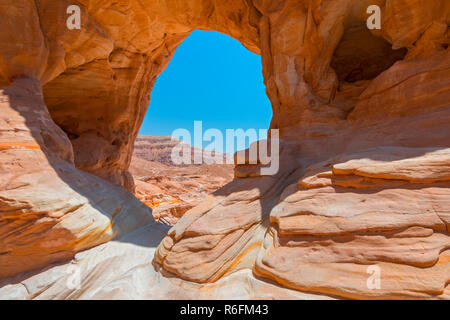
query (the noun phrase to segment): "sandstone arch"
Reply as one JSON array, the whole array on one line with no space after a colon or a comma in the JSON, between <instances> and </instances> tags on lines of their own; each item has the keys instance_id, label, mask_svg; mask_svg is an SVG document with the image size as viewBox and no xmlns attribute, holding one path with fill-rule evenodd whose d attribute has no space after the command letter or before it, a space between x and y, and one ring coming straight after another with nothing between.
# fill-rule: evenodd
<instances>
[{"instance_id":1,"label":"sandstone arch","mask_svg":"<svg viewBox=\"0 0 450 320\"><path fill-rule=\"evenodd\" d=\"M449 176L450 65L449 42L450 6L445 0L357 1L246 0L140 1L79 0L83 18L81 31L67 30L64 26L68 1L37 0L31 5L26 1L8 1L0 7L0 30L15 30L0 33L0 72L2 89L1 148L2 156L1 215L0 277L9 277L21 272L41 268L52 262L71 257L76 252L99 244L148 224L157 229L146 208L115 183L132 190L133 184L127 172L133 142L149 102L148 95L157 76L164 70L176 48L194 28L223 32L242 42L249 50L261 54L266 88L274 113L271 127L280 129L283 142L281 171L274 177L257 177L252 166L236 167L236 173L240 178L193 210L175 226L157 249L154 264L159 278L170 273L201 290L222 279L250 270L256 275L297 291L353 298L448 297L450 197ZM365 8L373 3L380 6L384 17L382 31L371 31L372 35L405 52L395 64L380 68L371 76L356 77L356 82L344 81L331 66L336 52L350 27L365 20ZM386 275L382 290L372 291L365 286L366 265L380 265Z\"/></svg>"}]
</instances>

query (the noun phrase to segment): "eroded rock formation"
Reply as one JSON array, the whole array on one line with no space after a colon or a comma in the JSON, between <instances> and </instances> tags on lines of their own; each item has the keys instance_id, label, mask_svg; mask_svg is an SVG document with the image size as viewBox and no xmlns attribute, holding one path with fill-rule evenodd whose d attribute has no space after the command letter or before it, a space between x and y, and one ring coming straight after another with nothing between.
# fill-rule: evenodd
<instances>
[{"instance_id":1,"label":"eroded rock formation","mask_svg":"<svg viewBox=\"0 0 450 320\"><path fill-rule=\"evenodd\" d=\"M300 298L323 297L364 298L450 298L450 150L450 55L449 46L450 4L444 0L278 0L190 0L155 1L151 0L35 0L5 0L0 4L1 148L0 276L4 278L0 292L1 297L30 298L152 298L177 297L227 298ZM250 50L261 55L265 84L274 112L271 128L280 130L282 142L278 175L258 177L258 166L236 166L236 179L187 213L165 236L164 226L154 223L143 206L120 186L132 191L134 185L128 170L137 131L146 112L153 83L167 65L175 49L195 28L223 32L235 38ZM77 254L72 262L82 268L82 289L69 289L64 284L64 264L41 272L40 268L71 257L76 252L109 240L122 231L119 239ZM369 31L365 27L369 4L381 7L382 29ZM81 30L66 29L67 7L76 3L81 9ZM375 265L381 269L381 288L369 289L367 267Z\"/></svg>"}]
</instances>

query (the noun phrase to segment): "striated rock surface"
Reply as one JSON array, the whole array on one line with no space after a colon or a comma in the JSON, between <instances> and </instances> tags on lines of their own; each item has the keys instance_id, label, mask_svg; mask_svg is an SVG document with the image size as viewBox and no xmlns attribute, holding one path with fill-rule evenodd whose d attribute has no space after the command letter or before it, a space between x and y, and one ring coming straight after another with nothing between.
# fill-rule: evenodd
<instances>
[{"instance_id":1,"label":"striated rock surface","mask_svg":"<svg viewBox=\"0 0 450 320\"><path fill-rule=\"evenodd\" d=\"M94 246L109 240L121 233L126 233L153 221L150 210L122 188L102 180L95 176L74 168L72 147L64 132L52 121L43 101L41 88L37 80L30 78L16 78L12 84L0 90L0 106L2 111L0 118L2 129L0 136L0 202L1 206L0 225L0 278L44 267L51 263L67 260L73 256L75 252Z\"/></svg>"},{"instance_id":2,"label":"striated rock surface","mask_svg":"<svg viewBox=\"0 0 450 320\"><path fill-rule=\"evenodd\" d=\"M188 166L192 164L227 164L227 154L225 154L195 147L183 142L180 140L175 138L164 136L151 136L139 135L136 139L134 146L133 157L153 162L157 162L167 166ZM177 145L179 149L189 150L191 156L190 159L190 164L175 164L172 160L172 151Z\"/></svg>"},{"instance_id":3,"label":"striated rock surface","mask_svg":"<svg viewBox=\"0 0 450 320\"><path fill-rule=\"evenodd\" d=\"M0 6L0 148L0 298L265 298L450 299L450 169L450 3L445 0L279 0L191 0L154 1L150 0L35 0L4 0ZM227 33L255 53L261 54L264 79L273 110L271 128L281 130L280 170L275 176L259 176L259 165L240 165L235 168L235 179L190 210L168 231L164 225L155 223L148 208L121 187L133 191L135 185L128 170L138 129L147 110L151 88L180 43L196 28ZM366 29L368 5L379 5L382 19L381 30ZM81 29L66 29L67 7L74 4L81 8ZM66 285L67 267L81 267L81 287L72 289ZM379 270L379 287L368 286L372 270ZM65 260L58 267L50 264Z\"/></svg>"}]
</instances>

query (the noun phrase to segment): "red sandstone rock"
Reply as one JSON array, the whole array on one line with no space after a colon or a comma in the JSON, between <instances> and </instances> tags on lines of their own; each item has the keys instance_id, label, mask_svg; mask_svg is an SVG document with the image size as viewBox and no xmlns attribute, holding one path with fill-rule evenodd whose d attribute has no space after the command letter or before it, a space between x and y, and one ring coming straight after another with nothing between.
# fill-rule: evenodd
<instances>
[{"instance_id":1,"label":"red sandstone rock","mask_svg":"<svg viewBox=\"0 0 450 320\"><path fill-rule=\"evenodd\" d=\"M2 128L0 135L1 154L0 161L0 202L1 206L0 225L0 278L44 267L52 263L69 259L78 251L94 246L109 240L118 234L132 231L143 223L151 223L153 219L149 210L130 194L123 189L85 172L75 169L73 162L73 151L69 140L64 133L51 119L42 98L42 93L38 80L31 78L16 78L13 84L0 90L0 106L2 110L0 121ZM111 200L105 201L110 196Z\"/></svg>"},{"instance_id":2,"label":"red sandstone rock","mask_svg":"<svg viewBox=\"0 0 450 320\"><path fill-rule=\"evenodd\" d=\"M114 226L124 234L140 225L142 229L77 255L74 263L82 268L84 285L80 290L65 288L64 266L52 268L59 276L53 279L49 273L18 275L19 280L3 279L0 297L83 298L141 297L266 298L309 298L303 292L346 298L450 298L449 220L450 76L450 2L443 0L370 0L309 1L297 0L169 1L133 0L106 1L90 0L69 1L79 5L83 15L81 31L65 29L67 1L36 0L34 5L22 0L0 4L0 84L1 88L0 182L0 276L7 277L29 270L43 268L80 250L108 241L117 233ZM148 105L149 93L158 75L164 70L176 48L194 28L223 32L235 38L250 50L261 55L265 85L273 107L272 128L279 128L283 144L278 175L267 177L257 176L257 166L238 166L235 180L186 213L161 242L164 231L157 223L146 226L149 211L119 185L131 191L135 188L129 171L134 141ZM369 31L365 27L368 6L375 4L382 8L382 29ZM381 267L381 289L375 291L367 286L367 266ZM244 294L232 284L246 285ZM269 281L275 281L285 289L271 285ZM27 291L15 283L27 283ZM100 276L95 268L106 270Z\"/></svg>"}]
</instances>

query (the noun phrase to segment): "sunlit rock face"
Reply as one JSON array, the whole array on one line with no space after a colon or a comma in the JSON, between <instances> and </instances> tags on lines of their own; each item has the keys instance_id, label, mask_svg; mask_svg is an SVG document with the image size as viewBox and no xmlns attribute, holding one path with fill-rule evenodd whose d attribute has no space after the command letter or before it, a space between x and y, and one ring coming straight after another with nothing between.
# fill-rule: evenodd
<instances>
[{"instance_id":1,"label":"sunlit rock face","mask_svg":"<svg viewBox=\"0 0 450 320\"><path fill-rule=\"evenodd\" d=\"M0 297L7 298L362 298L450 298L450 56L449 45L450 3L444 0L360 0L312 1L294 0L172 1L134 0L104 1L8 0L0 5L0 31L0 45L0 127L0 278ZM265 85L274 110L271 128L281 130L280 171L274 176L258 176L258 166L244 165L235 168L236 179L193 208L170 230L154 222L149 210L129 193L135 186L128 171L135 139L149 102L149 94L157 77L168 64L176 48L194 28L223 32L235 38L250 50L261 55ZM367 30L367 9L371 4L381 7L381 30ZM71 30L66 27L67 6L75 4L81 9L81 28ZM66 270L70 260L81 269L81 287L66 287Z\"/></svg>"}]
</instances>

